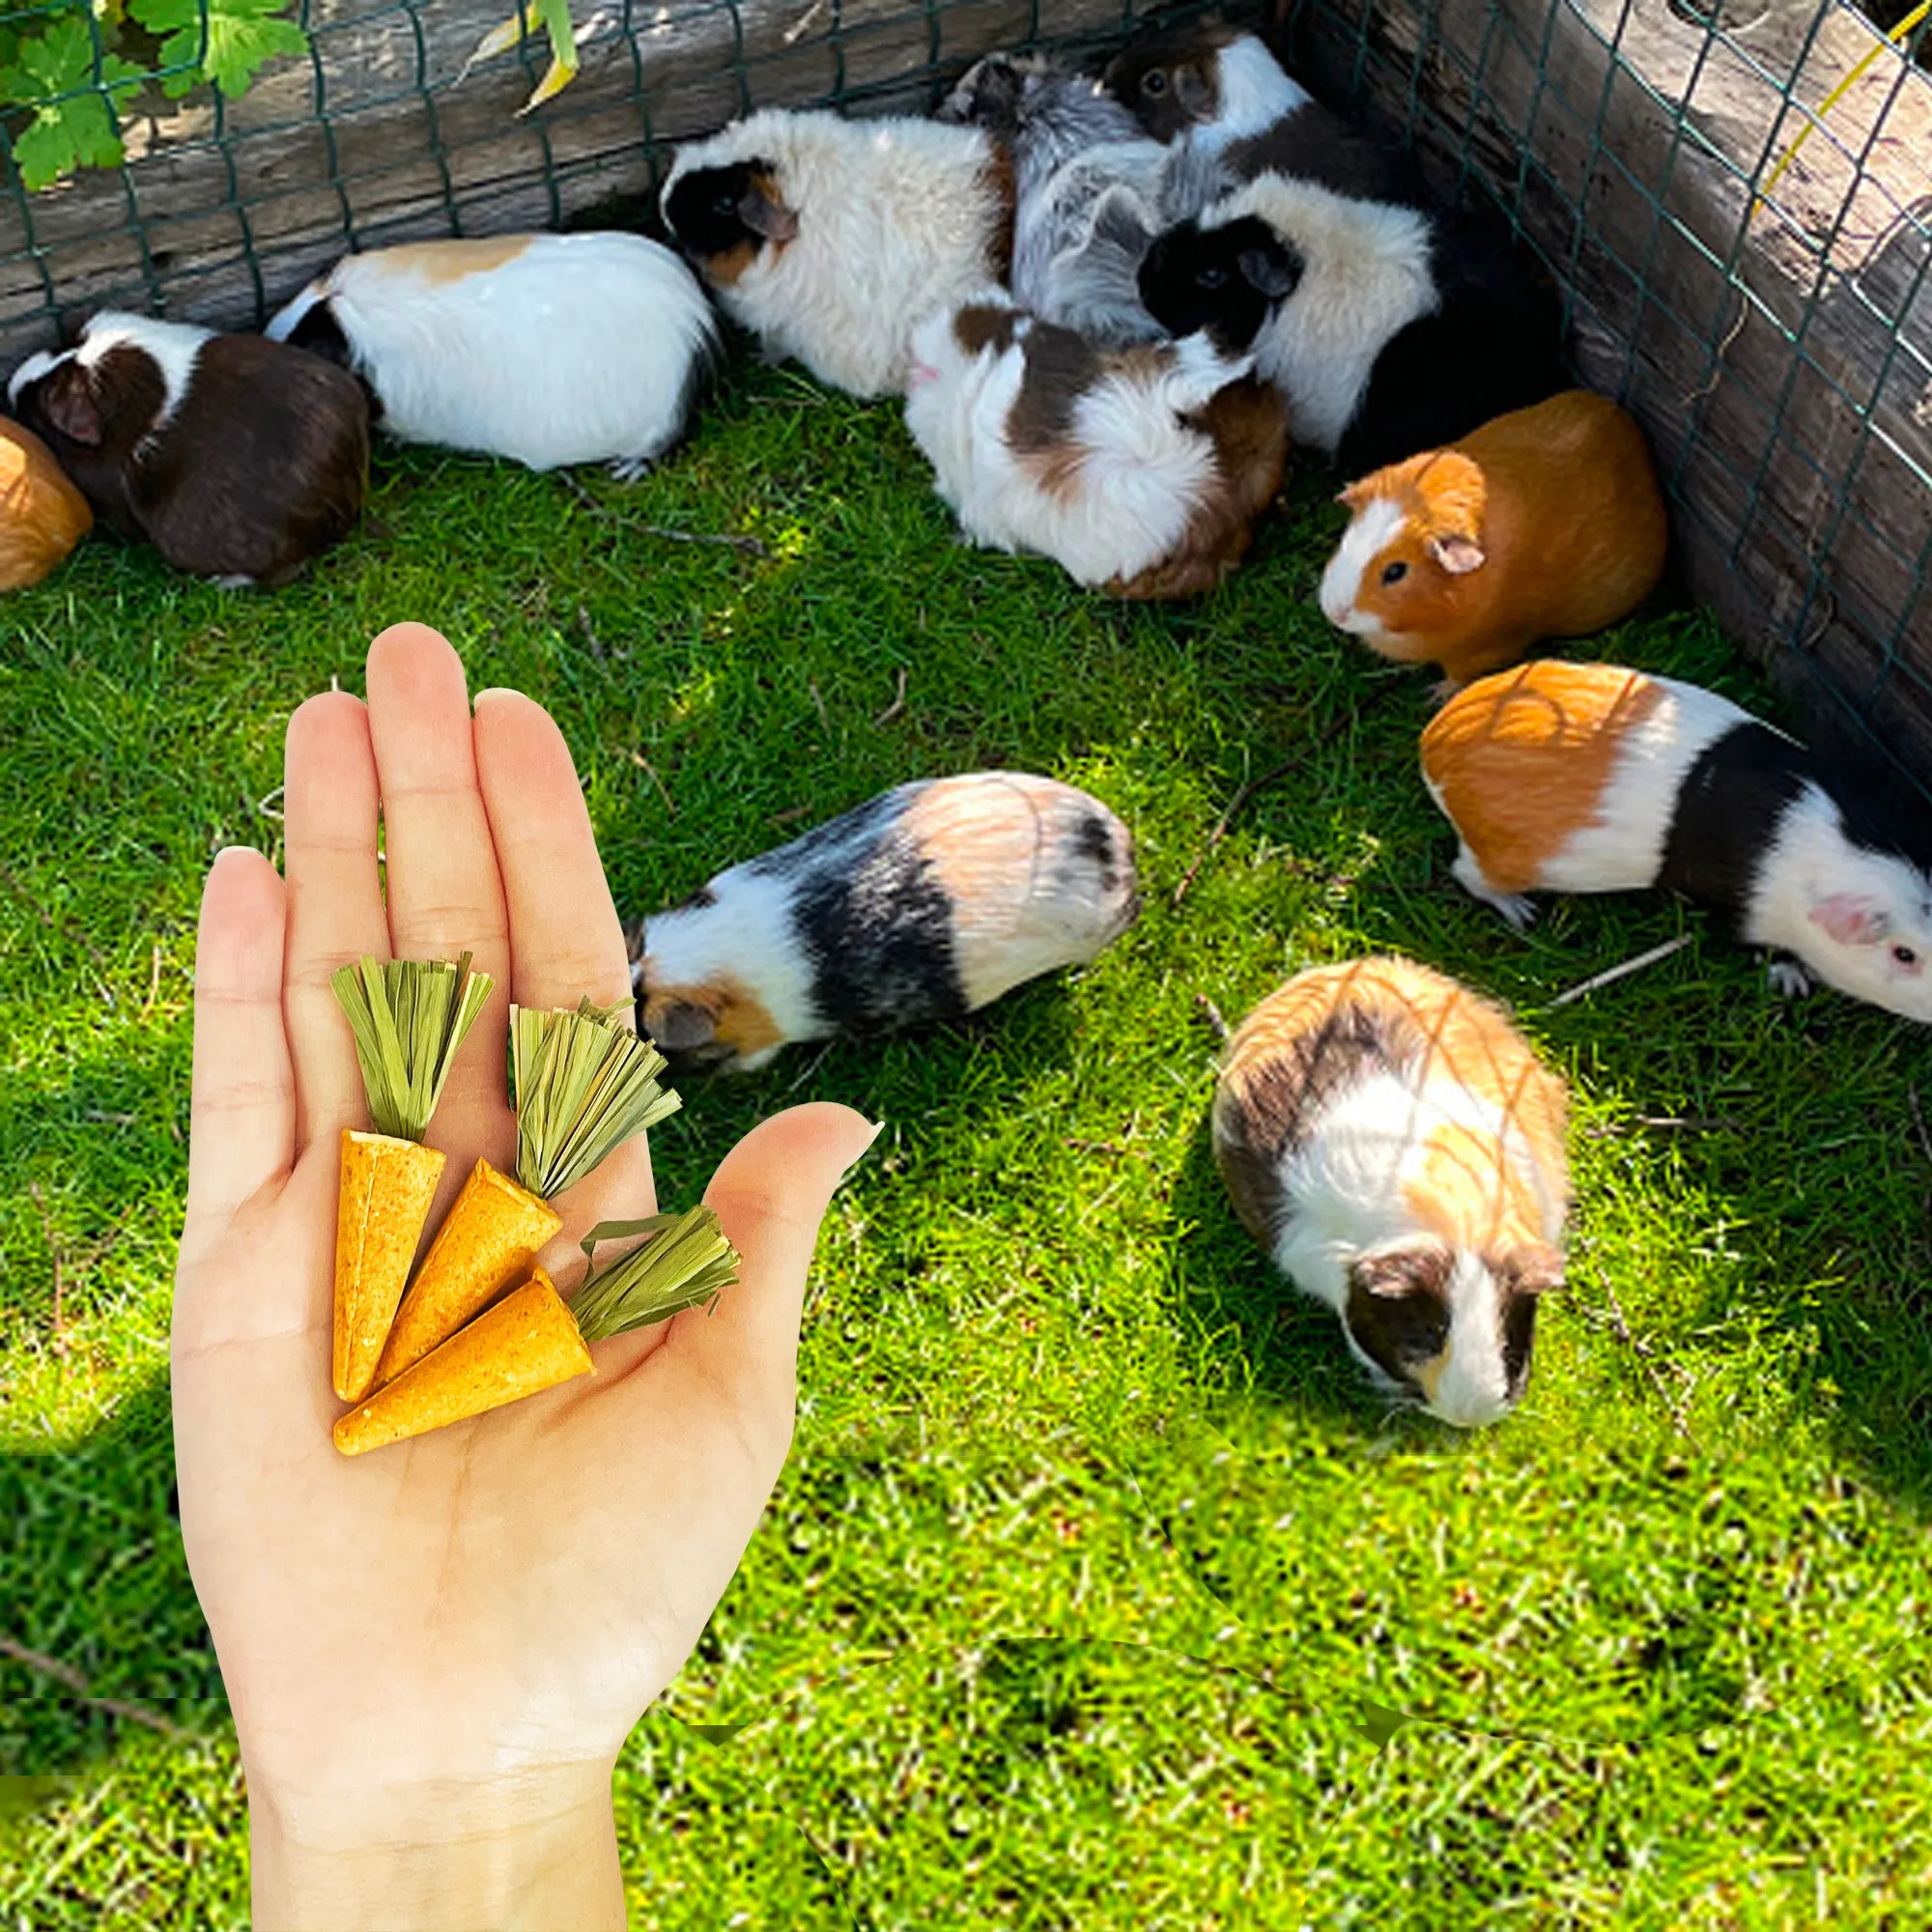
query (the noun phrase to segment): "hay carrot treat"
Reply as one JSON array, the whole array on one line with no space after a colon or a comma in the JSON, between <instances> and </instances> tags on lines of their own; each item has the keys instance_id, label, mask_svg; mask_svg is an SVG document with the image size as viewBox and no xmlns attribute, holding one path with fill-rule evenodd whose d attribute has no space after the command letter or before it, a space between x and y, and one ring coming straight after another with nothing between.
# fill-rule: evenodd
<instances>
[{"instance_id":1,"label":"hay carrot treat","mask_svg":"<svg viewBox=\"0 0 1932 1932\"><path fill-rule=\"evenodd\" d=\"M395 1316L374 1378L378 1388L402 1376L508 1291L529 1279L536 1255L562 1225L549 1202L584 1176L617 1145L669 1115L681 1102L656 1079L667 1063L651 1044L621 1025L586 1000L576 1010L511 1009L512 1088L518 1122L518 1153L514 1179L480 1159L445 1218Z\"/></svg>"},{"instance_id":2,"label":"hay carrot treat","mask_svg":"<svg viewBox=\"0 0 1932 1932\"><path fill-rule=\"evenodd\" d=\"M643 1222L600 1224L582 1243L588 1257L598 1240L646 1231L652 1237L603 1271L590 1273L568 1304L541 1266L534 1267L529 1279L337 1420L333 1432L334 1444L343 1455L357 1455L487 1412L595 1370L588 1343L668 1319L684 1309L708 1303L735 1280L738 1262L710 1208L699 1207L680 1215L660 1215Z\"/></svg>"},{"instance_id":3,"label":"hay carrot treat","mask_svg":"<svg viewBox=\"0 0 1932 1932\"><path fill-rule=\"evenodd\" d=\"M337 971L330 984L352 1026L375 1131L342 1130L333 1310L332 1384L339 1398L357 1402L370 1388L446 1159L443 1152L421 1144L456 1053L492 989L491 976L470 972L468 952L457 962L379 961L370 956Z\"/></svg>"}]
</instances>

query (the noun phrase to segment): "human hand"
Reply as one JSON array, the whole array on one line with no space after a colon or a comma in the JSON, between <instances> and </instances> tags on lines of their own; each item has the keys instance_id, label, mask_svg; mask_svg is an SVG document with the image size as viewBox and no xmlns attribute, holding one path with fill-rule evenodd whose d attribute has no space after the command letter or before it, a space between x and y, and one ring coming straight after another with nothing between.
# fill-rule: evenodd
<instances>
[{"instance_id":1,"label":"human hand","mask_svg":"<svg viewBox=\"0 0 1932 1932\"><path fill-rule=\"evenodd\" d=\"M596 1374L483 1416L352 1461L331 1447L331 1298L339 1129L368 1123L352 1037L327 983L337 966L361 955L450 958L468 949L497 985L457 1060L428 1137L449 1153L432 1227L479 1154L508 1169L516 1141L504 1072L507 1009L628 1001L628 958L568 750L546 712L511 692L480 694L471 722L461 663L436 633L406 624L371 645L367 704L339 692L309 699L290 720L285 771L286 884L259 853L222 851L205 888L197 952L190 1171L171 1336L175 1430L183 1538L236 1719L250 1798L256 1927L622 1926L624 1914L611 1809L610 1775L628 1731L682 1665L738 1564L789 1448L803 1284L827 1199L872 1131L848 1108L805 1105L763 1122L726 1155L705 1194L744 1262L717 1307L595 1345ZM648 1153L639 1136L556 1202L565 1226L544 1259L568 1293L576 1243L595 1222L654 1211Z\"/></svg>"}]
</instances>

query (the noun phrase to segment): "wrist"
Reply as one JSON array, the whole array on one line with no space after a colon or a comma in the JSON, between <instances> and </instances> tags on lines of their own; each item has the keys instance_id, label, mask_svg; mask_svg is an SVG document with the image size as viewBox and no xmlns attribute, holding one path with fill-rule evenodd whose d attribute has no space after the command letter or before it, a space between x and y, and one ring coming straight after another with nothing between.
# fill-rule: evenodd
<instances>
[{"instance_id":1,"label":"wrist","mask_svg":"<svg viewBox=\"0 0 1932 1932\"><path fill-rule=\"evenodd\" d=\"M497 1777L321 1797L249 1779L252 1920L257 1932L619 1932L627 1925L611 1792L610 1763L506 1774Z\"/></svg>"}]
</instances>

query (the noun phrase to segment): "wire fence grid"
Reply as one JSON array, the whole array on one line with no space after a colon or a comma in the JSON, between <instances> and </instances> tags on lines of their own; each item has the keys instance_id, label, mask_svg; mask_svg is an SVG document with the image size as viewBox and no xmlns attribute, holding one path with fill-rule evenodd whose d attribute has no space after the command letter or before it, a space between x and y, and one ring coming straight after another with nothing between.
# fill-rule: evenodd
<instances>
[{"instance_id":1,"label":"wire fence grid","mask_svg":"<svg viewBox=\"0 0 1932 1932\"><path fill-rule=\"evenodd\" d=\"M1633 409L1653 436L1693 587L1815 719L1853 726L1932 795L1932 10L1874 0L1877 27L1836 0L1273 0L1272 20L1291 65L1320 95L1410 143L1445 194L1495 202L1565 292L1581 375ZM104 304L142 308L230 327L254 325L346 247L574 222L649 196L676 145L763 103L923 111L980 54L1027 44L1098 56L1148 20L1145 0L613 0L578 19L581 70L560 96L520 114L550 59L541 32L495 60L470 58L517 0L302 0L289 12L300 50L266 60L232 99L206 81L234 21L220 0L0 0L0 368ZM99 151L118 124L123 158L30 187L70 133ZM1912 22L1894 46L1879 30Z\"/></svg>"}]
</instances>

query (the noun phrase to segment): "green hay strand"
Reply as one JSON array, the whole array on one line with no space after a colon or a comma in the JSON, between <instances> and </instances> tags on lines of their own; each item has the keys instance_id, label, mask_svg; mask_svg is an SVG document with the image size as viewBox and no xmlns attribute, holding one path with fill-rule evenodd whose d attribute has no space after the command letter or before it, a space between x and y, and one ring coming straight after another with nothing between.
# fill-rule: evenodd
<instances>
[{"instance_id":1,"label":"green hay strand","mask_svg":"<svg viewBox=\"0 0 1932 1932\"><path fill-rule=\"evenodd\" d=\"M470 971L471 954L466 952L458 961L381 961L369 956L336 971L329 983L352 1027L373 1122L379 1132L415 1142L422 1141L459 1048L488 998L494 982L490 974Z\"/></svg>"},{"instance_id":2,"label":"green hay strand","mask_svg":"<svg viewBox=\"0 0 1932 1932\"><path fill-rule=\"evenodd\" d=\"M522 1184L544 1200L554 1199L599 1164L616 1146L668 1117L682 1104L676 1093L660 1086L657 1076L668 1063L652 1044L614 1021L615 1011L597 1009L586 998L576 1011L511 1008L512 1084L518 1120L517 1175Z\"/></svg>"}]
</instances>

